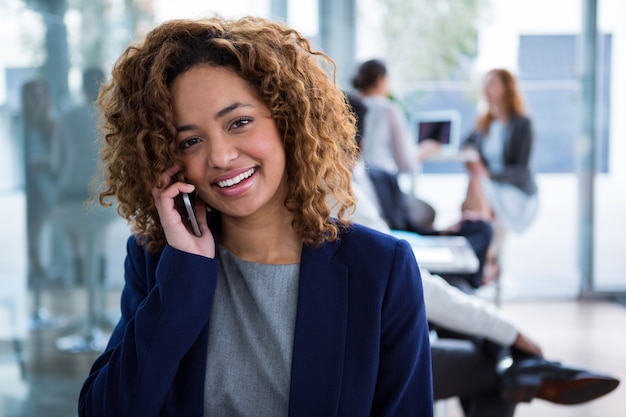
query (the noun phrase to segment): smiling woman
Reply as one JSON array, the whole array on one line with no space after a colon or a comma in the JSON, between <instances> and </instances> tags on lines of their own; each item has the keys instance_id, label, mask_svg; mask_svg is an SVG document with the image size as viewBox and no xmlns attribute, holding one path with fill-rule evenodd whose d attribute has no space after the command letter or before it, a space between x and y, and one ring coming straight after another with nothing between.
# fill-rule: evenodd
<instances>
[{"instance_id":1,"label":"smiling woman","mask_svg":"<svg viewBox=\"0 0 626 417\"><path fill-rule=\"evenodd\" d=\"M187 180L195 185L198 197L222 215L222 221L233 221L237 218L247 217L251 222L256 218L265 223L272 215L277 222L284 218L292 219L293 215L286 207L285 155L279 132L270 112L252 86L230 69L208 65L198 65L177 77L171 87L181 155L180 160ZM298 262L300 239L289 226L283 236L294 243L292 262ZM246 256L242 253L237 255L255 261L253 254Z\"/></svg>"},{"instance_id":2,"label":"smiling woman","mask_svg":"<svg viewBox=\"0 0 626 417\"><path fill-rule=\"evenodd\" d=\"M102 154L104 181L101 201L116 198L120 212L132 225L135 233L129 238L121 316L104 353L97 359L80 393L80 416L251 416L428 416L432 414L432 389L428 332L419 270L409 243L351 223L345 216L354 206L350 172L355 155L355 122L342 91L331 81L320 63L333 64L324 54L312 51L308 41L291 28L259 18L215 19L168 21L150 32L143 43L128 48L114 67L111 82L103 87L99 97L105 138ZM181 193L194 193L199 234L190 233L174 203ZM330 200L336 203L337 217L331 217Z\"/></svg>"}]
</instances>

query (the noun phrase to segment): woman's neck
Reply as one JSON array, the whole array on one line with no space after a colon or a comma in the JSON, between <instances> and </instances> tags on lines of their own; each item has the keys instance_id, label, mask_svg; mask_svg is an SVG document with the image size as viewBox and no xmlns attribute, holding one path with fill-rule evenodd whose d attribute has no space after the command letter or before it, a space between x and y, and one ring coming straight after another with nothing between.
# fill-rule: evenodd
<instances>
[{"instance_id":1,"label":"woman's neck","mask_svg":"<svg viewBox=\"0 0 626 417\"><path fill-rule=\"evenodd\" d=\"M294 230L291 224L293 217L286 209L286 213L276 216L272 219L259 217L242 219L236 218L222 217L222 225L220 235L220 244L238 257L247 261L265 264L288 264L300 262L300 258L302 246L302 240Z\"/></svg>"},{"instance_id":2,"label":"woman's neck","mask_svg":"<svg viewBox=\"0 0 626 417\"><path fill-rule=\"evenodd\" d=\"M501 105L492 105L490 111L495 120L496 119L499 120L504 123L508 121L508 116L505 111Z\"/></svg>"}]
</instances>

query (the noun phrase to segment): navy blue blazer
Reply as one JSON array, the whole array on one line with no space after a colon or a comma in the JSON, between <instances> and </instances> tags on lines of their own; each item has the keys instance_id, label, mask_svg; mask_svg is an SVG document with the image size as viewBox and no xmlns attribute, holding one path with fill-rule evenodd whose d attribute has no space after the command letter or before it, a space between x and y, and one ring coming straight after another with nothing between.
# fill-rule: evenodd
<instances>
[{"instance_id":1,"label":"navy blue blazer","mask_svg":"<svg viewBox=\"0 0 626 417\"><path fill-rule=\"evenodd\" d=\"M301 417L340 416L433 416L430 347L419 270L409 243L355 224L340 234L339 239L316 248L303 246L301 260L289 403L289 416ZM220 261L179 251L167 245L161 253L149 253L131 236L125 266L125 284L121 299L121 317L104 352L95 362L80 392L79 415L93 417L202 416L209 322Z\"/></svg>"}]
</instances>

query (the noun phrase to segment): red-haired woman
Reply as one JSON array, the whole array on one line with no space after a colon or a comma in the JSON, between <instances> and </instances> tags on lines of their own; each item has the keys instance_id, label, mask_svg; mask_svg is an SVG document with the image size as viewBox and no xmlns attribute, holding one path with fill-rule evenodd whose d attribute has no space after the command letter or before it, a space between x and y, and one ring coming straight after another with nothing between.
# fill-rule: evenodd
<instances>
[{"instance_id":1,"label":"red-haired woman","mask_svg":"<svg viewBox=\"0 0 626 417\"><path fill-rule=\"evenodd\" d=\"M500 248L505 231L510 230L520 233L525 230L533 219L538 209L537 187L530 166L530 162L533 140L531 121L525 114L523 102L515 77L507 69L493 69L485 75L483 91L487 106L487 111L479 117L476 128L464 142L462 146L476 149L480 156L479 160L468 162L469 182L467 196L461 208L467 217L477 215L495 220L496 234L494 241L494 258ZM496 262L490 278L497 276L499 267Z\"/></svg>"}]
</instances>

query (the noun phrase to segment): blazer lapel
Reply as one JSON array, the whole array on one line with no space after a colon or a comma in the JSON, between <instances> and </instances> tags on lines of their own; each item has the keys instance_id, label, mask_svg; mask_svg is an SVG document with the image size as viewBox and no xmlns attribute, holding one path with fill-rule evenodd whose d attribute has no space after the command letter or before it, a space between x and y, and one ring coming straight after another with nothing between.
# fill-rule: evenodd
<instances>
[{"instance_id":1,"label":"blazer lapel","mask_svg":"<svg viewBox=\"0 0 626 417\"><path fill-rule=\"evenodd\" d=\"M505 134L503 137L503 153L502 151L503 159L503 163L506 165L508 161L515 157L516 150L513 148L512 139L514 132L518 127L520 123L520 119L517 117L512 117L506 127Z\"/></svg>"},{"instance_id":2,"label":"blazer lapel","mask_svg":"<svg viewBox=\"0 0 626 417\"><path fill-rule=\"evenodd\" d=\"M298 302L292 363L289 409L289 416L331 416L337 414L342 382L348 308L348 270L346 266L333 261L332 257L340 243L326 243L318 248L303 247L301 262Z\"/></svg>"}]
</instances>

